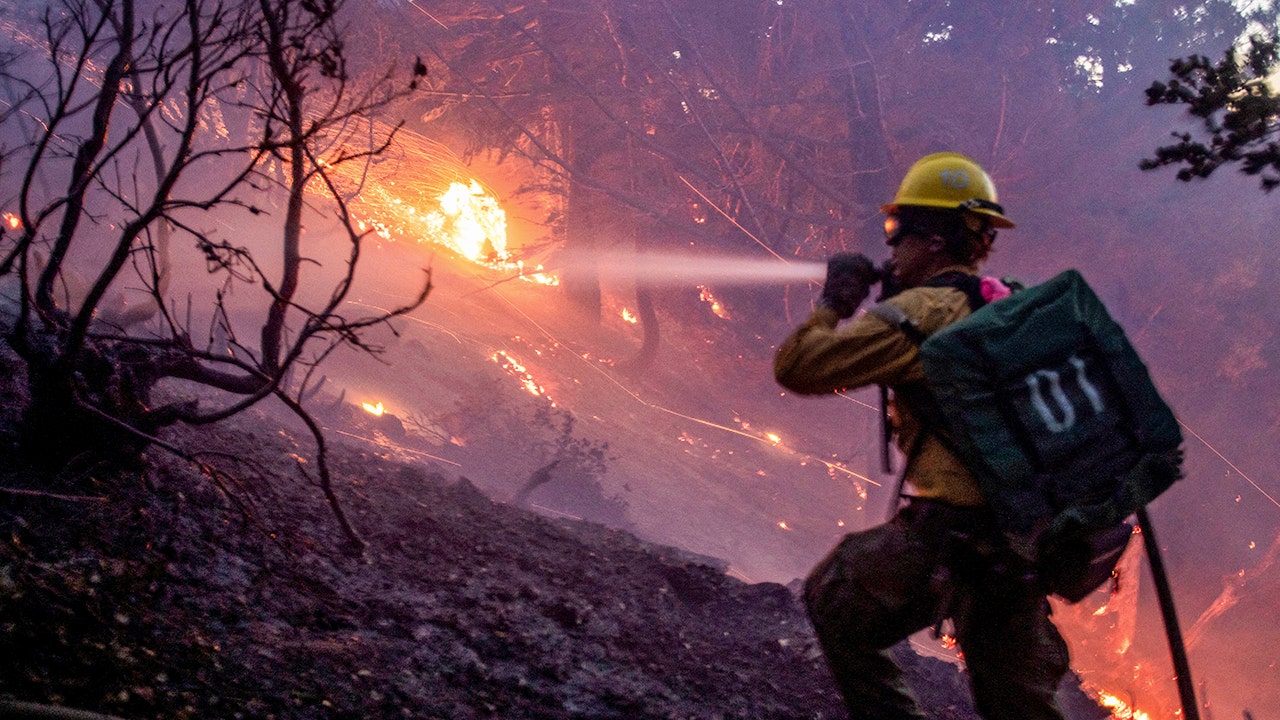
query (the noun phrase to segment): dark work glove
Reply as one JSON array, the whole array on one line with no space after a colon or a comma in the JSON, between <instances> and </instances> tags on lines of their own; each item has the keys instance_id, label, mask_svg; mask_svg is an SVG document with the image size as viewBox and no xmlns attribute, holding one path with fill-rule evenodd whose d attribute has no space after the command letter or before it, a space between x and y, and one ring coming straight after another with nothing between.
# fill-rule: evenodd
<instances>
[{"instance_id":1,"label":"dark work glove","mask_svg":"<svg viewBox=\"0 0 1280 720\"><path fill-rule=\"evenodd\" d=\"M871 261L863 254L842 252L834 255L828 260L826 280L821 295L820 304L833 309L841 319L850 318L861 303L869 294L871 285L879 280L880 274Z\"/></svg>"}]
</instances>

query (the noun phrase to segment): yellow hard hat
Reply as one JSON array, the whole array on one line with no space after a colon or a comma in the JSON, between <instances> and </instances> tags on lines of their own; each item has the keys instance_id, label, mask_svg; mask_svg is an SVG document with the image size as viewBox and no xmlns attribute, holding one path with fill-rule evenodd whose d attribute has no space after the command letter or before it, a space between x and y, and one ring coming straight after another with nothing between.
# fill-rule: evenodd
<instances>
[{"instance_id":1,"label":"yellow hard hat","mask_svg":"<svg viewBox=\"0 0 1280 720\"><path fill-rule=\"evenodd\" d=\"M892 202L881 207L881 212L894 213L901 205L966 210L986 216L993 227L1013 228L1014 224L1003 215L1003 209L998 203L996 189L988 174L971 158L956 152L939 152L922 157L908 170Z\"/></svg>"}]
</instances>

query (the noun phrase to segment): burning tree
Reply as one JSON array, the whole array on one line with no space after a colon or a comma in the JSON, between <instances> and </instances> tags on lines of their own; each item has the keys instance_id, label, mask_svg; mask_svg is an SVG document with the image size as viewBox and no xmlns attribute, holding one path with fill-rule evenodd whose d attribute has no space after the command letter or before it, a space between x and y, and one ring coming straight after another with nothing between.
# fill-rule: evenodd
<instances>
[{"instance_id":1,"label":"burning tree","mask_svg":"<svg viewBox=\"0 0 1280 720\"><path fill-rule=\"evenodd\" d=\"M602 290L591 259L596 253L699 248L787 256L802 247L840 247L853 242L854 208L873 175L886 169L888 153L876 108L875 78L850 11L830 2L815 8L779 3L584 0L522 3L482 2L435 2L428 11L416 4L386 3L386 12L402 14L397 24L429 47L432 67L428 90L417 99L423 121L465 127L471 153L495 150L502 157L517 156L537 168L539 180L527 187L560 200L546 223L572 260L560 277L562 289L588 319L600 317ZM636 307L645 340L629 367L643 367L653 359L658 338L655 294L641 282L636 288ZM856 78L837 69L814 76L811 67L842 68L857 65Z\"/></svg>"},{"instance_id":2,"label":"burning tree","mask_svg":"<svg viewBox=\"0 0 1280 720\"><path fill-rule=\"evenodd\" d=\"M426 5L391 1L379 3L380 38L425 48L432 72L415 104L423 125L461 127L471 152L520 157L540 171L533 190L559 199L547 223L555 241L576 256L560 285L589 315L599 315L601 290L588 257L602 250L689 250L813 257L847 249L869 251L878 244L877 207L905 165L924 153L943 148L964 148L1003 177L1025 174L1047 153L1061 153L1053 132L1083 104L1101 104L1123 94L1149 47L1152 27L1166 47L1178 43L1177 14L1167 3L1054 3L1052 9L995 3L972 8L931 2L905 13L898 2L742 2L738 0L571 0L522 2L443 0ZM651 357L656 338L654 302L641 284L635 304L647 338L637 360ZM1197 23L1227 24L1239 15L1226 2L1210 2ZM766 303L763 294L731 291L731 304ZM990 45L992 56L974 64L972 48Z\"/></svg>"},{"instance_id":3,"label":"burning tree","mask_svg":"<svg viewBox=\"0 0 1280 720\"><path fill-rule=\"evenodd\" d=\"M0 333L24 371L30 397L21 417L19 445L30 457L59 464L78 456L139 449L154 442L157 429L178 422L203 425L234 415L271 396L280 400L309 426L318 445L320 482L349 540L360 546L329 485L321 431L304 407L314 366L341 345L376 351L361 332L417 307L430 291L429 273L418 296L390 312L354 317L346 303L361 255L364 234L348 209L363 173L394 141L395 128L377 133L373 116L408 90L392 86L390 71L362 85L347 71L342 0L188 0L175 4L65 0L34 16L26 6L6 7L6 32L13 40L0 79L8 100L0 109L3 228L0 233ZM327 227L342 238L345 256L334 273L304 276L305 225ZM207 274L179 300L177 269L202 263ZM168 392L163 402L154 390L164 380L186 381L186 391ZM266 241L250 240L269 221ZM240 294L259 299L239 304Z\"/></svg>"}]
</instances>

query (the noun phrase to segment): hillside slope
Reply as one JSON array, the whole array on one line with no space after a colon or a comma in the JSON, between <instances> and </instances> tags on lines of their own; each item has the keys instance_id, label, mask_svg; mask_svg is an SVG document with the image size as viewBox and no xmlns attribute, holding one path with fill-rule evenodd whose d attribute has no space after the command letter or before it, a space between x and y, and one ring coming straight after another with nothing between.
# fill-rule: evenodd
<instances>
[{"instance_id":1,"label":"hillside slope","mask_svg":"<svg viewBox=\"0 0 1280 720\"><path fill-rule=\"evenodd\" d=\"M344 507L370 546L364 557L343 557L335 524L317 489L300 471L307 451L286 431L263 433L270 420L246 417L229 426L181 431L172 439L228 473L211 475L162 451L151 451L141 466L126 470L85 467L51 475L7 463L0 484L0 674L0 698L59 704L131 718L839 718L844 714L793 593L778 584L746 584L725 575L723 564L588 523L554 520L489 500L466 479L453 479L373 454L339 446L334 452L335 476ZM972 718L956 667L917 657L904 647L900 652L935 718Z\"/></svg>"}]
</instances>

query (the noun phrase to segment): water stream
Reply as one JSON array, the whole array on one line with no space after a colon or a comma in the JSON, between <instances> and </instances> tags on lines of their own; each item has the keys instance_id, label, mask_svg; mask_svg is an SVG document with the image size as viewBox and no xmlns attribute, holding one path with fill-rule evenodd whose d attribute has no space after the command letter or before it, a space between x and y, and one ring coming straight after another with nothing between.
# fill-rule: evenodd
<instances>
[{"instance_id":1,"label":"water stream","mask_svg":"<svg viewBox=\"0 0 1280 720\"><path fill-rule=\"evenodd\" d=\"M696 255L672 253L594 253L589 255L568 256L554 271L562 273L575 271L594 272L602 279L636 282L651 285L685 285L712 284L755 285L810 281L822 283L826 272L826 263L822 261L788 260L715 255Z\"/></svg>"}]
</instances>

